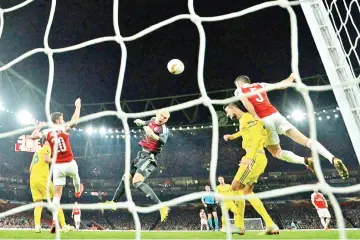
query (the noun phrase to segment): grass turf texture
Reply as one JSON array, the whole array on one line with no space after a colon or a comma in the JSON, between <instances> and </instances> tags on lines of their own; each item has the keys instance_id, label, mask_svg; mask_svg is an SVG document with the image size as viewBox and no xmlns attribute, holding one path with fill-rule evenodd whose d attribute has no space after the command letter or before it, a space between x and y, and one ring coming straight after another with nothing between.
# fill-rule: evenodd
<instances>
[{"instance_id":1,"label":"grass turf texture","mask_svg":"<svg viewBox=\"0 0 360 240\"><path fill-rule=\"evenodd\" d=\"M314 231L299 230L295 231L281 231L279 235L265 236L263 235L259 236L259 232L248 232L243 236L233 235L233 239L339 239L338 231L334 230L326 231ZM142 232L141 237L144 239L226 239L225 234L220 232L190 232L185 231L173 232L163 232ZM61 239L135 239L135 233L127 231L80 231L78 232L70 232L65 234L61 233ZM56 235L50 234L47 230L40 233L36 233L30 230L0 230L0 239L54 239ZM360 239L360 230L347 230L347 239Z\"/></svg>"}]
</instances>

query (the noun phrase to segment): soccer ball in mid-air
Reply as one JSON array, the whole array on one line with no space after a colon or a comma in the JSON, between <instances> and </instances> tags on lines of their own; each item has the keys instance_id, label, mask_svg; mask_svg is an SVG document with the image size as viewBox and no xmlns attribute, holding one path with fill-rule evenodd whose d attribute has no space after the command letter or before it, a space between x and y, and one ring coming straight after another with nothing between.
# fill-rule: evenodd
<instances>
[{"instance_id":1,"label":"soccer ball in mid-air","mask_svg":"<svg viewBox=\"0 0 360 240\"><path fill-rule=\"evenodd\" d=\"M175 59L173 59L168 62L167 67L170 73L177 75L182 73L184 70L184 65L181 60Z\"/></svg>"}]
</instances>

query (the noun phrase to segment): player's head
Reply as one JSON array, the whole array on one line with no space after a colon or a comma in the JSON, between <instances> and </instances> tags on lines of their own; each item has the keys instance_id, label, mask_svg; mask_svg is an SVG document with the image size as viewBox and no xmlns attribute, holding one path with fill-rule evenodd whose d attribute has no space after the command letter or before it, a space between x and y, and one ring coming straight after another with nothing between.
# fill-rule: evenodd
<instances>
[{"instance_id":1,"label":"player's head","mask_svg":"<svg viewBox=\"0 0 360 240\"><path fill-rule=\"evenodd\" d=\"M211 190L210 186L209 185L205 185L205 191L210 192Z\"/></svg>"},{"instance_id":2,"label":"player's head","mask_svg":"<svg viewBox=\"0 0 360 240\"><path fill-rule=\"evenodd\" d=\"M236 86L237 87L241 87L247 84L250 84L251 82L250 78L248 76L244 75L241 75L237 77L234 82Z\"/></svg>"},{"instance_id":3,"label":"player's head","mask_svg":"<svg viewBox=\"0 0 360 240\"><path fill-rule=\"evenodd\" d=\"M161 109L157 111L156 115L155 122L157 125L161 125L165 124L168 120L170 116L170 112L166 109Z\"/></svg>"},{"instance_id":4,"label":"player's head","mask_svg":"<svg viewBox=\"0 0 360 240\"><path fill-rule=\"evenodd\" d=\"M51 114L51 121L55 124L64 124L63 114L59 112L55 112Z\"/></svg>"},{"instance_id":5,"label":"player's head","mask_svg":"<svg viewBox=\"0 0 360 240\"><path fill-rule=\"evenodd\" d=\"M224 178L222 176L218 176L218 181L220 184L224 184L225 182L224 183Z\"/></svg>"},{"instance_id":6,"label":"player's head","mask_svg":"<svg viewBox=\"0 0 360 240\"><path fill-rule=\"evenodd\" d=\"M47 142L46 138L41 138L40 137L39 142L41 146L48 145L49 145L48 140Z\"/></svg>"},{"instance_id":7,"label":"player's head","mask_svg":"<svg viewBox=\"0 0 360 240\"><path fill-rule=\"evenodd\" d=\"M316 188L314 188L314 192L317 193L318 193L318 189Z\"/></svg>"},{"instance_id":8,"label":"player's head","mask_svg":"<svg viewBox=\"0 0 360 240\"><path fill-rule=\"evenodd\" d=\"M224 109L227 115L230 119L235 119L233 118L239 119L246 111L245 107L237 103L231 103L225 106L224 105Z\"/></svg>"},{"instance_id":9,"label":"player's head","mask_svg":"<svg viewBox=\"0 0 360 240\"><path fill-rule=\"evenodd\" d=\"M203 209L201 209L200 212L203 213L206 211Z\"/></svg>"}]
</instances>

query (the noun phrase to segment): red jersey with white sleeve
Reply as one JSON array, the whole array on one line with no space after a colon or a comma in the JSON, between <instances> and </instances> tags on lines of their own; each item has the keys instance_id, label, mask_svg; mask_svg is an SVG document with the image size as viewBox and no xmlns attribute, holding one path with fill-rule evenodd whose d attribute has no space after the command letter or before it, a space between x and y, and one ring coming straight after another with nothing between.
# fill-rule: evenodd
<instances>
[{"instance_id":1,"label":"red jersey with white sleeve","mask_svg":"<svg viewBox=\"0 0 360 240\"><path fill-rule=\"evenodd\" d=\"M321 209L325 209L327 208L326 204L326 200L324 196L322 195L324 194L318 193L312 193L311 198L312 202L314 203L317 208Z\"/></svg>"},{"instance_id":2,"label":"red jersey with white sleeve","mask_svg":"<svg viewBox=\"0 0 360 240\"><path fill-rule=\"evenodd\" d=\"M80 209L76 207L75 209L74 207L72 214L75 215L80 215L81 214L81 210Z\"/></svg>"},{"instance_id":3,"label":"red jersey with white sleeve","mask_svg":"<svg viewBox=\"0 0 360 240\"><path fill-rule=\"evenodd\" d=\"M254 108L257 115L261 118L263 118L271 115L278 112L278 111L271 103L268 98L267 93L268 92L263 92L252 96L248 97L248 99L252 104ZM237 88L235 92L235 96L237 96L241 94L241 93L245 94L250 92L254 92L258 90L266 87L266 83L254 83L252 84L251 84L246 87Z\"/></svg>"},{"instance_id":4,"label":"red jersey with white sleeve","mask_svg":"<svg viewBox=\"0 0 360 240\"><path fill-rule=\"evenodd\" d=\"M62 129L55 130L55 132L57 136L58 145L57 146L58 151L57 154L56 163L64 163L71 162L74 158L73 152L71 147L69 134L65 131L65 128L60 128ZM45 133L46 140L48 141L52 150L52 153L54 153L55 141L56 139L54 134L52 130L47 130Z\"/></svg>"},{"instance_id":5,"label":"red jersey with white sleeve","mask_svg":"<svg viewBox=\"0 0 360 240\"><path fill-rule=\"evenodd\" d=\"M199 214L201 219L205 219L206 220L207 219L206 214L205 212L200 212L200 214Z\"/></svg>"}]
</instances>

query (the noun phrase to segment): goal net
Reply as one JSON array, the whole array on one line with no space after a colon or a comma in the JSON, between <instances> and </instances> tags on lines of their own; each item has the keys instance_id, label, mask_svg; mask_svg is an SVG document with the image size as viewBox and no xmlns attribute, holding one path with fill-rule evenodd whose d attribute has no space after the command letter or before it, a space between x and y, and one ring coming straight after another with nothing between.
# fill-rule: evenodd
<instances>
[{"instance_id":1,"label":"goal net","mask_svg":"<svg viewBox=\"0 0 360 240\"><path fill-rule=\"evenodd\" d=\"M264 228L263 223L261 218L245 218L244 221L245 230L263 230ZM233 224L234 224L234 219L230 219L230 223Z\"/></svg>"},{"instance_id":2,"label":"goal net","mask_svg":"<svg viewBox=\"0 0 360 240\"><path fill-rule=\"evenodd\" d=\"M118 16L119 0L113 0L113 24L115 35L102 37L75 45L57 49L49 47L48 40L56 9L56 0L52 0L50 13L44 37L43 46L25 53L1 67L0 72L8 69L26 58L38 53L42 53L47 55L49 67L49 76L47 89L45 109L48 125L52 126L50 119L50 103L55 72L53 55L60 53L76 50L107 41L112 41L118 43L121 50L121 65L119 69L118 82L115 97L116 111L104 111L82 117L79 122L84 122L107 116L117 116L122 122L124 128L126 152L125 157L125 175L130 173L130 132L128 120L153 116L156 111L150 111L135 113L125 113L120 104L120 98L123 88L124 74L126 66L127 55L126 42L134 41L160 28L184 19L191 21L196 25L200 39L199 46L197 80L201 96L200 98L167 108L172 112L202 104L208 107L211 114L212 126L212 143L210 169L210 178L212 189L216 189L216 175L218 152L219 130L218 119L214 105L222 105L239 100L238 96L227 99L209 99L204 82L204 64L206 36L202 23L221 21L239 17L271 7L282 7L288 11L291 28L291 64L292 70L296 75L297 83L290 86L295 88L303 97L307 108L310 130L310 137L316 141L316 128L313 105L309 95L309 91L316 91L333 90L336 95L345 97L344 99L336 97L345 119L349 118L347 128L358 126L359 104L358 85L353 82L357 73L356 69L359 65L359 39L358 22L359 4L357 0L339 1L327 1L325 9L323 2L314 0L302 1L292 1L282 0L265 2L240 11L219 16L207 17L198 16L194 8L193 0L188 0L188 14L181 14L151 26L131 36L122 36L119 26ZM293 8L301 3L309 24L316 27L310 27L326 69L332 86L309 87L302 83L299 73L298 64L299 55L298 48L297 17ZM340 230L340 239L346 239L344 220L339 204L333 193L347 193L359 191L360 185L345 187L332 187L327 184L321 171L319 160L316 150L312 149L313 156L315 160L315 169L319 180L318 184L312 184L293 186L259 193L256 195L262 199L272 198L302 192L312 191L315 187L327 194L335 213L337 224ZM125 181L127 202L116 203L112 205L90 204L78 204L80 208L85 210L121 208L129 210L133 217L135 225L136 239L141 239L141 223L139 219L139 213L147 213L156 211L163 206L174 206L188 201L197 200L207 195L206 192L191 193L165 202L147 207L136 206L132 200L129 182ZM316 10L320 3L321 21L325 15L333 21L325 27L338 39L336 43L330 42L326 45L324 26L320 24ZM33 3L35 1L27 0L20 4L6 9L0 9L0 37L5 24L4 15ZM0 218L24 211L33 209L37 204L29 204L1 213ZM0 139L15 135L20 135L33 130L34 126L0 134ZM247 220L249 229L262 226L261 220ZM61 204L62 209L73 210L74 204ZM242 199L238 197L226 197L216 194L216 198L225 200L230 199ZM44 205L54 211L56 207L51 202L48 196L48 202ZM351 128L350 134L352 139L358 139L356 133L355 129ZM230 229L227 229L227 238L231 238ZM55 237L60 240L60 234L58 230ZM260 92L252 92L246 96L258 94ZM227 223L230 223L228 213L226 213ZM337 48L338 54L334 55L334 47ZM52 161L54 162L57 152L56 150ZM265 89L270 92L274 87ZM334 62L329 62L328 55ZM348 87L344 91L346 82ZM347 7L341 5L345 2Z\"/></svg>"}]
</instances>

